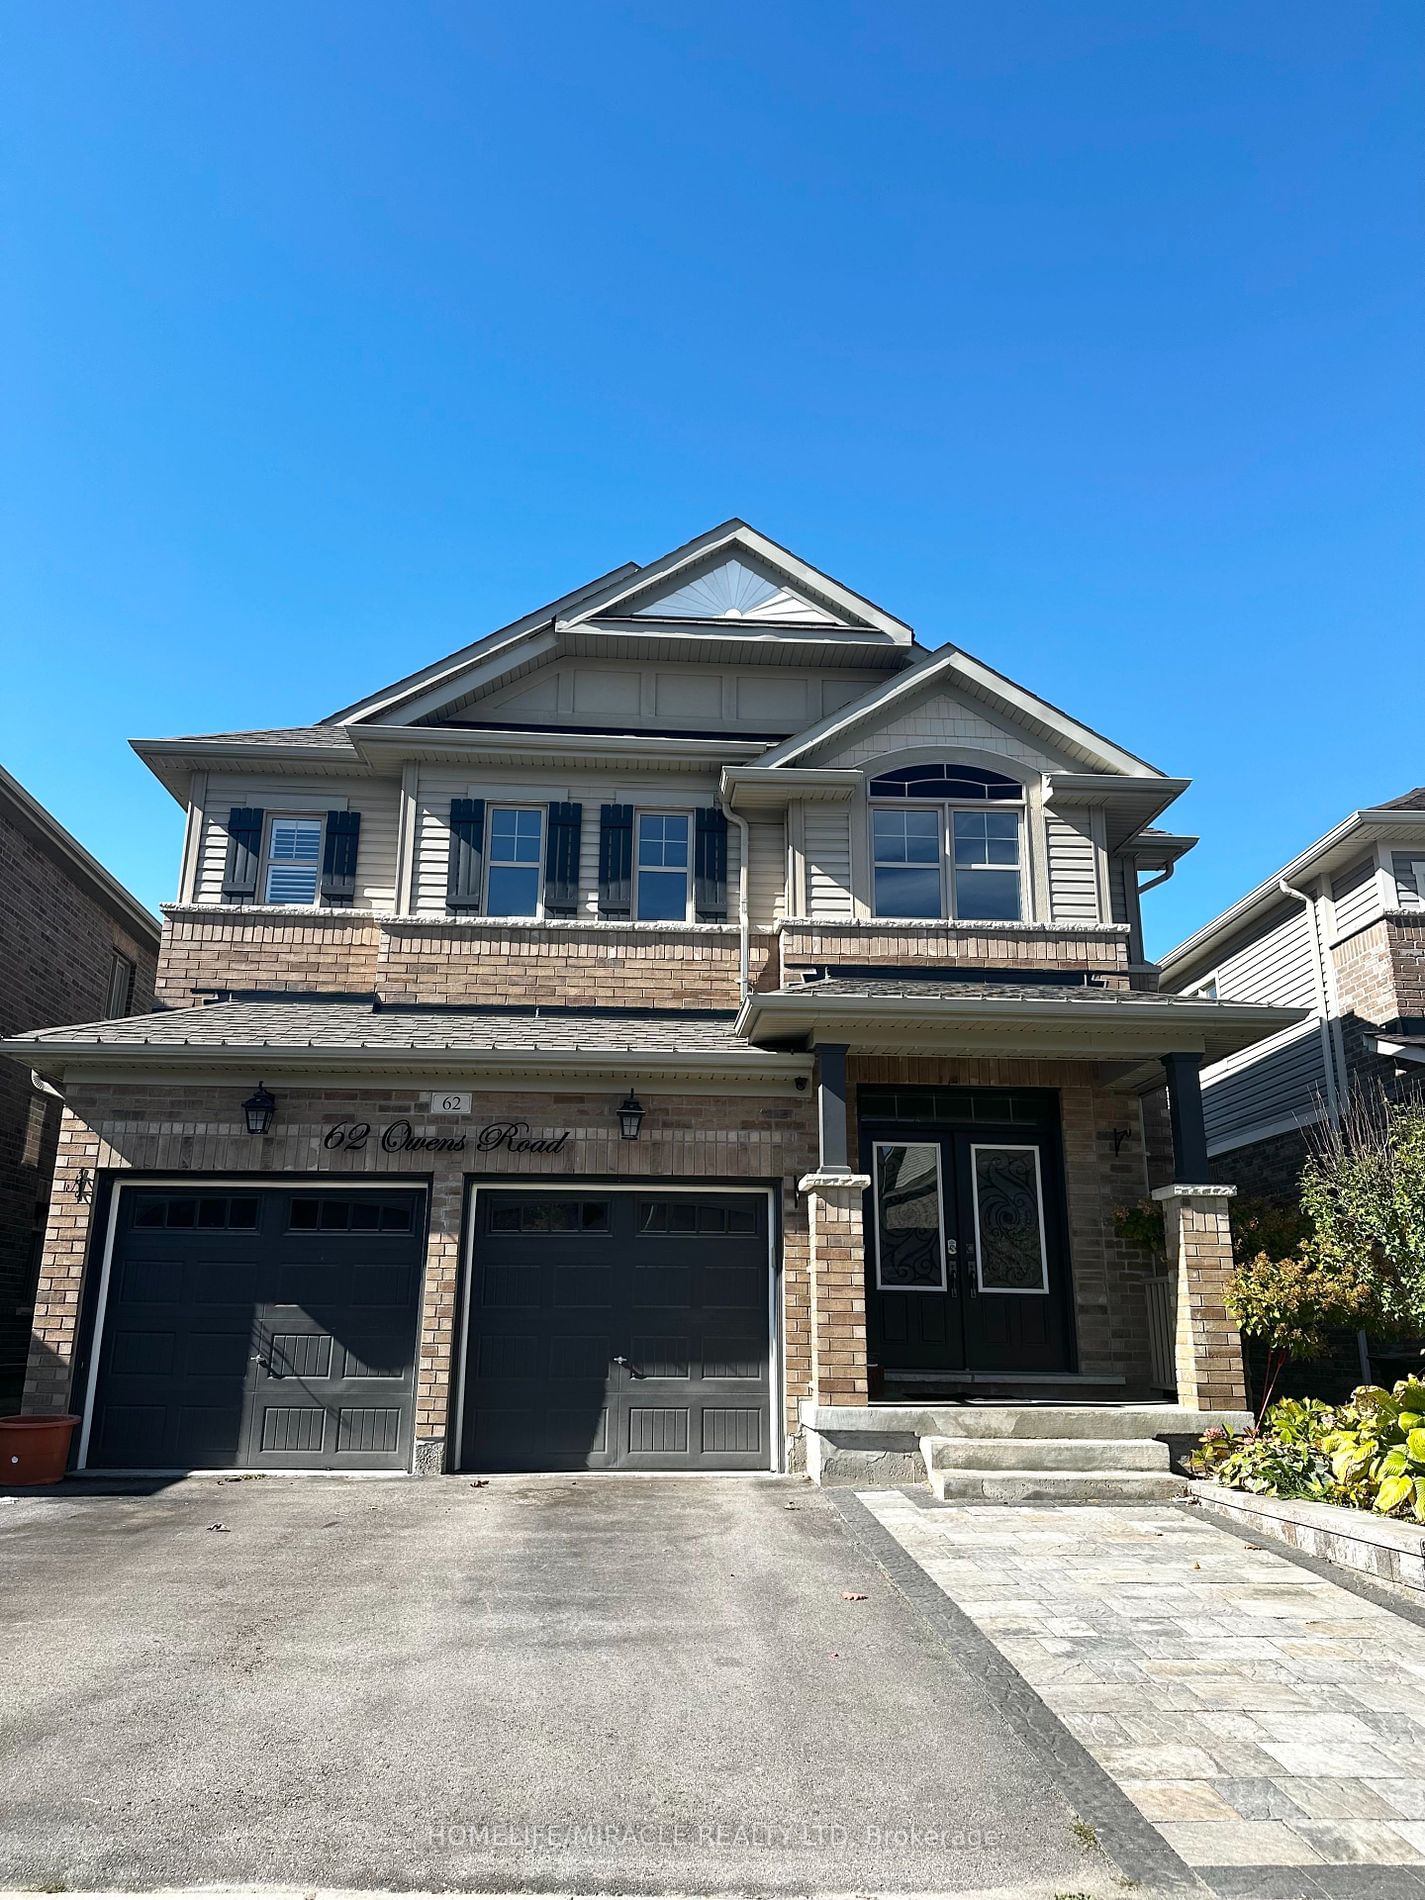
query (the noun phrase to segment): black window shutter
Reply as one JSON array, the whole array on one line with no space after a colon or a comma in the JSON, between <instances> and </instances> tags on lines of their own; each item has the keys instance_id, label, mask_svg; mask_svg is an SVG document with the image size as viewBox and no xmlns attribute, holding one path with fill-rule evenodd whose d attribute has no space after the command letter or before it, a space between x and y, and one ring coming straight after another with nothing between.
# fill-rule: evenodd
<instances>
[{"instance_id":1,"label":"black window shutter","mask_svg":"<svg viewBox=\"0 0 1425 1900\"><path fill-rule=\"evenodd\" d=\"M450 845L447 896L447 908L451 911L479 911L481 903L485 818L485 801L481 799L452 799L450 807Z\"/></svg>"},{"instance_id":2,"label":"black window shutter","mask_svg":"<svg viewBox=\"0 0 1425 1900\"><path fill-rule=\"evenodd\" d=\"M553 802L548 806L544 888L544 908L546 916L561 917L576 915L579 896L579 865L583 807L578 802Z\"/></svg>"},{"instance_id":3,"label":"black window shutter","mask_svg":"<svg viewBox=\"0 0 1425 1900\"><path fill-rule=\"evenodd\" d=\"M354 902L356 887L356 873L361 815L359 811L334 811L327 813L320 894L323 902L338 906L349 906Z\"/></svg>"},{"instance_id":4,"label":"black window shutter","mask_svg":"<svg viewBox=\"0 0 1425 1900\"><path fill-rule=\"evenodd\" d=\"M695 815L694 889L695 913L699 922L726 922L728 905L727 888L727 818L720 808L698 808Z\"/></svg>"},{"instance_id":5,"label":"black window shutter","mask_svg":"<svg viewBox=\"0 0 1425 1900\"><path fill-rule=\"evenodd\" d=\"M630 918L632 907L632 870L633 806L606 804L601 807L599 859L599 910L601 917Z\"/></svg>"},{"instance_id":6,"label":"black window shutter","mask_svg":"<svg viewBox=\"0 0 1425 1900\"><path fill-rule=\"evenodd\" d=\"M228 823L228 842L222 891L224 901L233 904L256 901L258 872L261 855L264 812L259 808L231 808Z\"/></svg>"}]
</instances>

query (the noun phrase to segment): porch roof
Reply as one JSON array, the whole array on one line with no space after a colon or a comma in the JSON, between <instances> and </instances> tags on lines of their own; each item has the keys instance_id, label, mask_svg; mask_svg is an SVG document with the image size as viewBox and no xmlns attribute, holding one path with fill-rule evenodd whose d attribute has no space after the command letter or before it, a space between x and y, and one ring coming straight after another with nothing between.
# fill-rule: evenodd
<instances>
[{"instance_id":1,"label":"porch roof","mask_svg":"<svg viewBox=\"0 0 1425 1900\"><path fill-rule=\"evenodd\" d=\"M747 997L737 1021L737 1033L764 1047L811 1048L820 1043L840 1043L867 1052L1052 1057L1136 1064L1170 1054L1195 1054L1212 1063L1306 1019L1306 1011L1262 1005L1213 1001L1145 991L1113 991L1081 983L1038 984L916 976L913 972L888 972L884 978L836 977ZM1132 1080L1151 1080L1152 1066L1135 1068Z\"/></svg>"}]
</instances>

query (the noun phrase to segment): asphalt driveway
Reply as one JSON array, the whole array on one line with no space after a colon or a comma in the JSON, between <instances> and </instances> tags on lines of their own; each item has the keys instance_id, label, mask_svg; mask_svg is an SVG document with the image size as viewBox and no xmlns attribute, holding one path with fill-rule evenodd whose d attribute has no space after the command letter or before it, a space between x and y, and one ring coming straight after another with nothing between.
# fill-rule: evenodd
<instances>
[{"instance_id":1,"label":"asphalt driveway","mask_svg":"<svg viewBox=\"0 0 1425 1900\"><path fill-rule=\"evenodd\" d=\"M794 1480L600 1479L492 1481L188 1480L155 1492L0 1496L0 1591L5 1679L0 1701L0 1882L130 1887L245 1881L295 1886L613 1891L972 1890L1026 1884L1079 1889L1108 1869L1074 1837L1070 1807L973 1677L853 1542L829 1498Z\"/></svg>"}]
</instances>

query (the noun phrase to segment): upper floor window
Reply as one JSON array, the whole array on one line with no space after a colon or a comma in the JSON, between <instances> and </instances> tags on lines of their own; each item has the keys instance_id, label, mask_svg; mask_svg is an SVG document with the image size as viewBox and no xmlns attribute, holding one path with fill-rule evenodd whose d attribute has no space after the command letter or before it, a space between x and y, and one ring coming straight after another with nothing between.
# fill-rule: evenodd
<instances>
[{"instance_id":1,"label":"upper floor window","mask_svg":"<svg viewBox=\"0 0 1425 1900\"><path fill-rule=\"evenodd\" d=\"M873 902L875 914L883 917L949 918L973 921L1015 921L1023 916L1023 787L1016 781L980 767L930 764L900 768L870 781Z\"/></svg>"},{"instance_id":2,"label":"upper floor window","mask_svg":"<svg viewBox=\"0 0 1425 1900\"><path fill-rule=\"evenodd\" d=\"M540 914L541 880L544 855L544 810L538 807L493 806L490 812L486 880L485 914L494 917L536 917Z\"/></svg>"},{"instance_id":3,"label":"upper floor window","mask_svg":"<svg viewBox=\"0 0 1425 1900\"><path fill-rule=\"evenodd\" d=\"M686 921L689 916L690 890L690 814L685 813L638 812L636 823L636 918L641 921Z\"/></svg>"},{"instance_id":4,"label":"upper floor window","mask_svg":"<svg viewBox=\"0 0 1425 1900\"><path fill-rule=\"evenodd\" d=\"M262 901L268 904L314 905L317 901L322 860L323 822L319 817L274 817L269 818L261 884Z\"/></svg>"},{"instance_id":5,"label":"upper floor window","mask_svg":"<svg viewBox=\"0 0 1425 1900\"><path fill-rule=\"evenodd\" d=\"M105 1014L106 1018L112 1019L128 1016L131 1007L135 975L135 965L133 961L119 952L113 952Z\"/></svg>"}]
</instances>

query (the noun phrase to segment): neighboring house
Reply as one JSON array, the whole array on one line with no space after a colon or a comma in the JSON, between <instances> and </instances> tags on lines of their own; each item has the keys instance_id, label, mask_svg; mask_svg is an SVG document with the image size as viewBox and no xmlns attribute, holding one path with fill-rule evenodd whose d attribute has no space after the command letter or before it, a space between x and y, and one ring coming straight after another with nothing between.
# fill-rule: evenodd
<instances>
[{"instance_id":1,"label":"neighboring house","mask_svg":"<svg viewBox=\"0 0 1425 1900\"><path fill-rule=\"evenodd\" d=\"M1243 1404L1240 1346L1220 1301L1229 1255L1224 1198L1207 1183L1196 1071L1296 1022L1292 1009L1162 996L1142 953L1137 891L1193 842L1150 827L1186 786L956 648L920 649L904 622L737 521L642 567L627 564L309 727L135 742L188 816L177 901L166 908L156 1016L13 1038L3 1051L64 1089L67 1106L29 1389L34 1407L74 1406L87 1469L774 1469L801 1465L815 1435L878 1395L1147 1396L1176 1382L1181 1403L1204 1410ZM1150 1257L1116 1236L1113 1209L1165 1180L1170 1252L1180 1271L1177 1335ZM1173 1147L1139 1113L1168 1076Z\"/></svg>"},{"instance_id":2,"label":"neighboring house","mask_svg":"<svg viewBox=\"0 0 1425 1900\"><path fill-rule=\"evenodd\" d=\"M123 1017L152 1010L160 923L69 834L9 773L0 768L0 1034L78 1021ZM16 1411L20 1403L60 1119L59 1097L36 1087L25 1068L0 1064L0 1414Z\"/></svg>"},{"instance_id":3,"label":"neighboring house","mask_svg":"<svg viewBox=\"0 0 1425 1900\"><path fill-rule=\"evenodd\" d=\"M1291 1006L1305 1012L1297 1024L1202 1071L1207 1140L1215 1177L1256 1195L1291 1196L1314 1131L1330 1124L1353 1093L1420 1096L1425 1086L1425 787L1380 805L1357 811L1168 954L1162 965L1162 987L1183 995Z\"/></svg>"}]
</instances>

